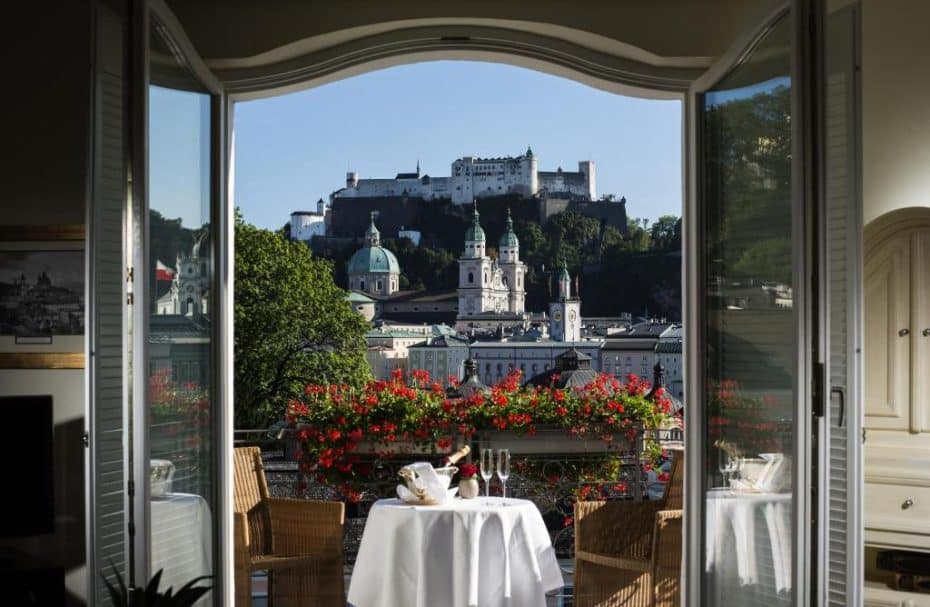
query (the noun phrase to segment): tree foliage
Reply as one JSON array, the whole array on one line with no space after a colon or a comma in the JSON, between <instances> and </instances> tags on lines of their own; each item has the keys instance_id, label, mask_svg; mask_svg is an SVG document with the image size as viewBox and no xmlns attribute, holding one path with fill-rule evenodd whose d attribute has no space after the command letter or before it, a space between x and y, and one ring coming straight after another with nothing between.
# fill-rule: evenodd
<instances>
[{"instance_id":1,"label":"tree foliage","mask_svg":"<svg viewBox=\"0 0 930 607\"><path fill-rule=\"evenodd\" d=\"M657 250L665 250L680 249L681 245L681 218L669 215L663 215L654 223L650 227L650 241L653 248Z\"/></svg>"},{"instance_id":2,"label":"tree foliage","mask_svg":"<svg viewBox=\"0 0 930 607\"><path fill-rule=\"evenodd\" d=\"M235 367L235 422L237 427L263 427L282 419L287 403L301 394L308 383L341 383L356 384L368 379L370 372L365 357L365 333L368 323L346 303L346 293L334 283L331 262L313 257L305 244L286 240L278 233L257 228L237 217L235 228L235 336L234 345Z\"/></svg>"},{"instance_id":3,"label":"tree foliage","mask_svg":"<svg viewBox=\"0 0 930 607\"><path fill-rule=\"evenodd\" d=\"M791 153L790 88L781 85L748 97L734 99L709 107L706 118L708 136L705 147L709 173L716 177L707 181L707 200L719 201L718 208L708 216L708 256L722 264L715 271L725 272L733 279L788 282L791 275ZM767 241L771 237L780 242Z\"/></svg>"}]
</instances>

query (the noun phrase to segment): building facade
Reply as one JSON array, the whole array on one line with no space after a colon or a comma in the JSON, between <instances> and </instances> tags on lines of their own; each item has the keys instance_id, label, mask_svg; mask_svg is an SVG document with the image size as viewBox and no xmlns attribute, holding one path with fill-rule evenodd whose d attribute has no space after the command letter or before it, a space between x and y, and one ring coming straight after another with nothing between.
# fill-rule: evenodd
<instances>
[{"instance_id":1,"label":"building facade","mask_svg":"<svg viewBox=\"0 0 930 607\"><path fill-rule=\"evenodd\" d=\"M485 232L480 224L480 216L475 205L472 224L466 231L464 252L459 260L458 313L458 324L462 329L468 326L469 321L481 319L492 323L496 320L504 324L523 323L525 314L525 298L524 281L526 268L519 258L519 243L513 231L512 221L508 215L506 231L501 239L500 261L487 256Z\"/></svg>"},{"instance_id":2,"label":"building facade","mask_svg":"<svg viewBox=\"0 0 930 607\"><path fill-rule=\"evenodd\" d=\"M491 385L504 379L512 370L519 369L524 381L554 368L557 357L570 350L574 349L590 357L592 370L601 371L601 349L605 343L601 340L587 340L575 343L554 340L527 341L505 341L473 342L469 348L471 357L478 365L479 376L485 384Z\"/></svg>"},{"instance_id":3,"label":"building facade","mask_svg":"<svg viewBox=\"0 0 930 607\"><path fill-rule=\"evenodd\" d=\"M529 146L525 154L514 157L485 158L466 156L452 162L450 176L436 177L420 174L419 162L415 172L399 173L392 179L360 179L357 172L351 171L347 173L345 186L332 194L332 198L348 198L402 196L419 197L426 200L447 199L458 205L468 204L477 198L506 195L515 195L528 198L544 192L550 196L562 197L578 200L597 200L595 162L588 160L578 162L578 171L563 171L560 166L556 171L539 172L537 159Z\"/></svg>"},{"instance_id":4,"label":"building facade","mask_svg":"<svg viewBox=\"0 0 930 607\"><path fill-rule=\"evenodd\" d=\"M315 236L327 236L331 216L329 204L321 198L316 203L317 209L314 211L295 211L291 213L290 220L290 240L309 241Z\"/></svg>"},{"instance_id":5,"label":"building facade","mask_svg":"<svg viewBox=\"0 0 930 607\"><path fill-rule=\"evenodd\" d=\"M468 342L452 335L445 334L437 336L431 336L425 341L408 347L408 362L410 370L424 370L429 372L432 379L440 383L444 386L449 386L449 376L458 378L462 377L464 372L464 364L469 356Z\"/></svg>"},{"instance_id":6,"label":"building facade","mask_svg":"<svg viewBox=\"0 0 930 607\"><path fill-rule=\"evenodd\" d=\"M171 272L156 268L156 279L170 277L170 285L167 291L156 300L156 310L158 315L208 315L210 286L212 278L210 274L211 263L209 259L208 247L204 248L206 231L198 236L192 247L190 255L179 253L176 260L175 270ZM201 256L201 249L205 254Z\"/></svg>"}]
</instances>

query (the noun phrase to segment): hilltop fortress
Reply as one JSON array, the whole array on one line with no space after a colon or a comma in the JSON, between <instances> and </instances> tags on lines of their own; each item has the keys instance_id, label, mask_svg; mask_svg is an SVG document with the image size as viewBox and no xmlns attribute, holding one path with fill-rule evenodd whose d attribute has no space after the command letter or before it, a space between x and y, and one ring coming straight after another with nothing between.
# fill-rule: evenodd
<instances>
[{"instance_id":1,"label":"hilltop fortress","mask_svg":"<svg viewBox=\"0 0 930 607\"><path fill-rule=\"evenodd\" d=\"M483 158L468 156L455 160L451 166L451 175L439 177L420 174L419 162L415 172L399 173L392 179L360 179L357 172L348 172L345 187L333 192L332 199L349 198L374 198L400 196L418 197L426 200L449 199L456 205L470 204L477 198L507 195L517 195L524 198L539 196L581 201L596 201L595 163L589 160L578 162L578 171L539 171L537 158L528 146L526 153L517 157Z\"/></svg>"}]
</instances>

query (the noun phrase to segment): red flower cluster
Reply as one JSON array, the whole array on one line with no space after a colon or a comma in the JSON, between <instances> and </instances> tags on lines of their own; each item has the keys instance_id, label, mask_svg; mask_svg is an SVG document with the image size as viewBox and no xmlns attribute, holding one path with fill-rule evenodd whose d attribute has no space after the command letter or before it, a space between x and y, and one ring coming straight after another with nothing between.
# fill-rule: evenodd
<instances>
[{"instance_id":1,"label":"red flower cluster","mask_svg":"<svg viewBox=\"0 0 930 607\"><path fill-rule=\"evenodd\" d=\"M474 464L468 463L464 463L459 465L459 473L462 479L469 479L475 477L478 473L478 467Z\"/></svg>"},{"instance_id":2,"label":"red flower cluster","mask_svg":"<svg viewBox=\"0 0 930 607\"><path fill-rule=\"evenodd\" d=\"M475 432L487 430L509 430L519 434L535 435L538 426L557 427L574 436L593 436L610 443L616 434L629 439L638 424L651 428L658 427L667 417L660 398L654 402L644 397L650 386L634 376L627 385L603 373L584 388L567 390L550 387L523 388L518 370L484 394L475 394L466 398L449 398L426 371L412 370L406 384L403 371L397 370L390 381L371 381L360 389L342 385L307 385L302 400L289 403L286 420L298 428L303 460L301 469L323 482L341 486L364 477L357 452L360 443L367 443L367 449L389 456L405 449L444 451L451 447L454 434L469 439Z\"/></svg>"}]
</instances>

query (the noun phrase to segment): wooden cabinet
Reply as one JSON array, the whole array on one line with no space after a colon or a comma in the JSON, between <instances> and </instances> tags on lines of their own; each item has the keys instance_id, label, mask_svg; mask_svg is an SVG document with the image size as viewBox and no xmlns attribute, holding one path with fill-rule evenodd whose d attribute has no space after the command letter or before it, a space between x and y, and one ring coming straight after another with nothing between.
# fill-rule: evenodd
<instances>
[{"instance_id":1,"label":"wooden cabinet","mask_svg":"<svg viewBox=\"0 0 930 607\"><path fill-rule=\"evenodd\" d=\"M928 376L930 372L930 246L930 228L920 229L906 229L888 236L868 250L865 268L864 301L865 344L864 359L866 374L865 397L865 428L900 430L915 434L930 431L930 400Z\"/></svg>"},{"instance_id":2,"label":"wooden cabinet","mask_svg":"<svg viewBox=\"0 0 930 607\"><path fill-rule=\"evenodd\" d=\"M905 211L890 221L878 221L866 229L864 288L864 369L865 485L864 508L866 545L878 548L897 548L930 552L930 209ZM869 587L866 583L866 605L930 605L930 596L915 597Z\"/></svg>"},{"instance_id":3,"label":"wooden cabinet","mask_svg":"<svg viewBox=\"0 0 930 607\"><path fill-rule=\"evenodd\" d=\"M866 582L864 589L863 607L930 607L930 595L893 591L883 584Z\"/></svg>"}]
</instances>

